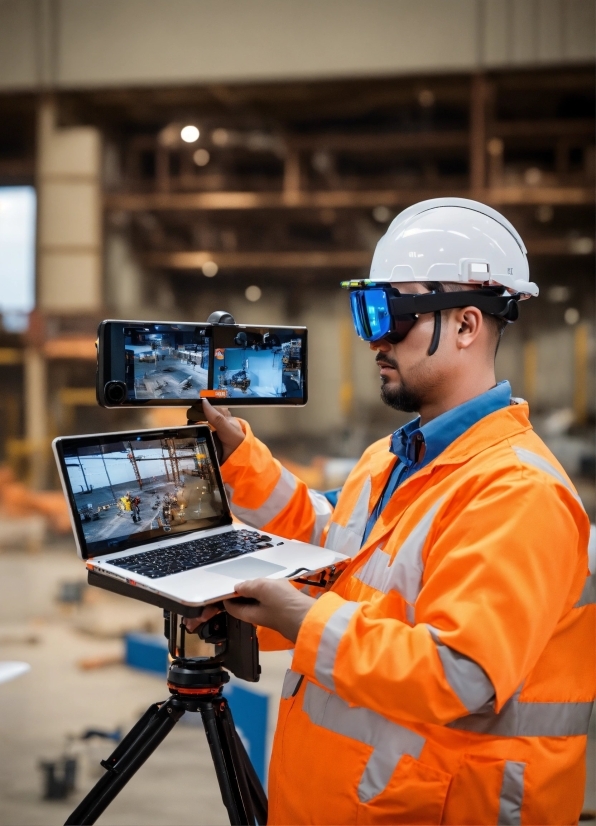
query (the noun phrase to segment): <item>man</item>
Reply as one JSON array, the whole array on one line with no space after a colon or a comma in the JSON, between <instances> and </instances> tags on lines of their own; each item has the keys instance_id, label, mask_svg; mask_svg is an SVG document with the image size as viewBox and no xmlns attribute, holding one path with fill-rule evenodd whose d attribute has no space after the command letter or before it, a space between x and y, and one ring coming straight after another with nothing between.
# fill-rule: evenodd
<instances>
[{"instance_id":1,"label":"man","mask_svg":"<svg viewBox=\"0 0 596 826\"><path fill-rule=\"evenodd\" d=\"M439 199L418 204L397 216L375 251L370 280L348 284L355 327L376 354L385 403L420 416L366 450L341 491L335 509L279 465L243 422L206 404L204 413L224 444L222 470L234 510L253 526L306 541L316 541L348 554L352 560L318 599L285 581L255 580L235 586L245 601L224 603L230 614L260 626L261 647L296 649L284 686L272 757L269 786L271 823L556 824L577 822L583 801L586 734L594 696L595 634L593 584L586 586L589 523L574 487L557 461L531 429L526 402L511 398L508 382L495 383L494 358L503 326L517 318L517 302L539 292L529 278L524 243L508 221L488 206L462 199Z\"/></svg>"}]
</instances>

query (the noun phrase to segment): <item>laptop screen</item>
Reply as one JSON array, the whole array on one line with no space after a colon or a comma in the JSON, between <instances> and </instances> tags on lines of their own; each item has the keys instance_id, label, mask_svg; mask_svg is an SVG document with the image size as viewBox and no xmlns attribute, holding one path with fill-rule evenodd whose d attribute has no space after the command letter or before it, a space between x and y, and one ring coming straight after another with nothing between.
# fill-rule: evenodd
<instances>
[{"instance_id":1,"label":"laptop screen","mask_svg":"<svg viewBox=\"0 0 596 826\"><path fill-rule=\"evenodd\" d=\"M209 437L198 434L206 428L192 427L168 431L67 438L59 440L60 461L84 558L121 550L184 533L221 526L230 522L228 506L222 488L220 475L212 454L212 444Z\"/></svg>"}]
</instances>

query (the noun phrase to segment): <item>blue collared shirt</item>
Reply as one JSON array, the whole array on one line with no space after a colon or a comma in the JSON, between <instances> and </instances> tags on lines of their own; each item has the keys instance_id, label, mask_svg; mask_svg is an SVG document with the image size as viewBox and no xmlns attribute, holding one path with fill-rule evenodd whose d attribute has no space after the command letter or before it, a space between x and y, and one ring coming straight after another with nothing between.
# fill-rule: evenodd
<instances>
[{"instance_id":1,"label":"blue collared shirt","mask_svg":"<svg viewBox=\"0 0 596 826\"><path fill-rule=\"evenodd\" d=\"M453 442L481 419L490 414L509 405L511 401L511 388L508 381L502 381L494 387L482 394L438 416L421 427L419 417L395 431L391 438L390 450L397 458L384 490L367 523L363 538L362 545L366 541L381 513L398 487L409 477L435 459Z\"/></svg>"}]
</instances>

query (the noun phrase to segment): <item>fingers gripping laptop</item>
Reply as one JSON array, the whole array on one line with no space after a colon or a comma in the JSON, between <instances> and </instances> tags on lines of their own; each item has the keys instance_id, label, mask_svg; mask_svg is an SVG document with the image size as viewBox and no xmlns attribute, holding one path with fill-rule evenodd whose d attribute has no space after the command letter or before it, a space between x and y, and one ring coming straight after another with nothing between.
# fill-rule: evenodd
<instances>
[{"instance_id":1,"label":"fingers gripping laptop","mask_svg":"<svg viewBox=\"0 0 596 826\"><path fill-rule=\"evenodd\" d=\"M261 577L295 578L336 565L347 557L329 549L272 535L233 521L209 428L198 426L57 438L52 444L67 501L79 556L86 561L91 583L170 609L186 616L198 616L202 606L233 595L235 582Z\"/></svg>"}]
</instances>

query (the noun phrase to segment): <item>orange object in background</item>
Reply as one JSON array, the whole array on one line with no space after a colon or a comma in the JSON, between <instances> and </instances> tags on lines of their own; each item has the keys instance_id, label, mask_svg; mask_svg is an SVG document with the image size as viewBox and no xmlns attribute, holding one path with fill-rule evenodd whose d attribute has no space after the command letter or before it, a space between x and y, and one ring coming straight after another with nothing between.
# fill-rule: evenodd
<instances>
[{"instance_id":1,"label":"orange object in background","mask_svg":"<svg viewBox=\"0 0 596 826\"><path fill-rule=\"evenodd\" d=\"M13 518L23 518L34 514L43 516L53 530L57 533L68 533L71 529L68 507L62 491L35 491L15 479L13 471L8 466L0 466L0 512L4 517Z\"/></svg>"}]
</instances>

